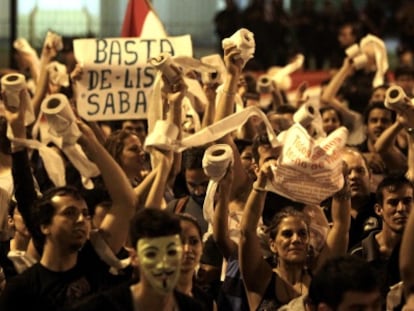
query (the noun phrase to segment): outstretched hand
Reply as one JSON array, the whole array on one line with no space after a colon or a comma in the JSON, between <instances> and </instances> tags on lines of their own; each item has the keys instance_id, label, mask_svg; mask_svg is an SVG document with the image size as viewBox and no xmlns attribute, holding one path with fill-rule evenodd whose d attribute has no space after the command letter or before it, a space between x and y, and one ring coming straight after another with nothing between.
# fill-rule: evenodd
<instances>
[{"instance_id":1,"label":"outstretched hand","mask_svg":"<svg viewBox=\"0 0 414 311\"><path fill-rule=\"evenodd\" d=\"M242 71L244 63L244 61L241 56L241 50L236 47L236 45L230 45L224 49L224 61L228 73L234 75L240 75Z\"/></svg>"}]
</instances>

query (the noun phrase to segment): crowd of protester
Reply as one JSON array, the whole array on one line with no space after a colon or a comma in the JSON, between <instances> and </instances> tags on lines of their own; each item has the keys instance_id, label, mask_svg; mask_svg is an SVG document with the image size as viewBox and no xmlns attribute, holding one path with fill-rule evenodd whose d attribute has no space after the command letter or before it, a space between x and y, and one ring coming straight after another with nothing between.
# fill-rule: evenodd
<instances>
[{"instance_id":1,"label":"crowd of protester","mask_svg":"<svg viewBox=\"0 0 414 311\"><path fill-rule=\"evenodd\" d=\"M355 67L355 59L345 51L363 37L354 33L356 21L362 22L365 33L381 37L385 30L383 18L368 18L379 2L368 1L364 11L357 14L350 1L342 1L341 20L328 14L332 3L324 1L325 19L313 12L312 1L304 1L304 7L294 19L282 10L281 1L272 1L274 15L268 18L254 10L263 2L255 0L240 16L232 1L227 1L228 9L216 16L220 39L226 39L243 27L253 32L257 51L247 61L236 43L223 45L221 79L201 79L202 71L183 72L173 64L173 71L180 72L173 81L162 75L161 101L154 103L167 108L163 120L178 128L177 140L215 125L240 112L256 107L263 117L251 116L238 130L225 133L213 141L179 151L170 146L146 145L150 134L148 120L87 121L78 118L63 129L75 126L79 130L74 143L64 136L45 141L44 132L35 130L41 107L58 93L69 99L76 116L78 86L84 72L82 66L62 52L54 42L45 40L38 64L30 55L17 50L19 69L2 68L1 78L23 73L27 84L12 100L2 84L0 126L0 310L303 310L414 310L414 274L412 237L414 228L414 214L410 212L414 202L414 70L412 61L402 57L393 73L380 72L382 84L373 84L379 69L378 57L372 66ZM301 129L304 137L314 146L342 129L347 133L345 146L334 146L339 155L337 174L342 183L317 204L310 204L293 195L272 191L268 185L282 179L276 173L285 165L283 153L293 142L282 138L293 128ZM312 54L318 67L329 58L330 77L319 86L317 95L311 95L305 80L296 90L283 89L275 80L265 92L259 86L259 70L274 65L284 66L298 60L287 56L303 52L305 69ZM213 177L208 174L205 163L206 151L215 146L227 146L232 159L217 182L217 192L208 198ZM192 102L186 79L195 79L205 93L207 101L198 105L199 128L188 125L183 110L184 100ZM84 165L100 172L86 177L67 149L75 143L84 151ZM50 70L57 58L65 63L69 84L57 85ZM317 39L326 46L313 43L321 30L331 29L331 39ZM390 106L391 87L403 95L397 105ZM57 169L59 160L62 164L61 176L50 175L51 164ZM304 107L312 110L312 120L299 117ZM270 30L272 40L261 38L261 27ZM278 24L278 32L256 21ZM295 41L288 32L293 22L296 27ZM298 194L304 185L298 177L295 186ZM330 46L342 43L338 55ZM409 34L401 32L401 47ZM310 18L333 24L320 25ZM321 177L315 177L314 184L319 185ZM212 202L214 208L209 211L207 202ZM276 135L280 144L273 144ZM45 155L54 155L55 162Z\"/></svg>"}]
</instances>

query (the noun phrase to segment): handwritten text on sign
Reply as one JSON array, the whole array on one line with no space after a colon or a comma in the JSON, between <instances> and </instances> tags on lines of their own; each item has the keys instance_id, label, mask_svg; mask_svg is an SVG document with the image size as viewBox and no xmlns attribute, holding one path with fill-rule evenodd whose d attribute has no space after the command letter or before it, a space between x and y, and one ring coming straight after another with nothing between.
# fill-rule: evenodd
<instances>
[{"instance_id":1,"label":"handwritten text on sign","mask_svg":"<svg viewBox=\"0 0 414 311\"><path fill-rule=\"evenodd\" d=\"M80 116L88 120L142 119L147 117L148 96L155 80L156 69L146 63L149 58L156 57L163 52L167 52L174 56L192 56L192 45L190 35L184 36L153 39L127 38L92 39L82 39L74 40L74 51L77 62L83 66L83 73L82 78L77 85L78 89L77 108Z\"/></svg>"},{"instance_id":2,"label":"handwritten text on sign","mask_svg":"<svg viewBox=\"0 0 414 311\"><path fill-rule=\"evenodd\" d=\"M307 204L317 205L326 198L332 195L343 187L343 182L341 152L347 140L348 132L345 127L340 127L325 138L315 140L309 136L306 130L298 124L294 124L291 128L288 129L286 135L282 153L278 159L278 165L272 168L275 178L266 185L267 189L277 193L293 200Z\"/></svg>"}]
</instances>

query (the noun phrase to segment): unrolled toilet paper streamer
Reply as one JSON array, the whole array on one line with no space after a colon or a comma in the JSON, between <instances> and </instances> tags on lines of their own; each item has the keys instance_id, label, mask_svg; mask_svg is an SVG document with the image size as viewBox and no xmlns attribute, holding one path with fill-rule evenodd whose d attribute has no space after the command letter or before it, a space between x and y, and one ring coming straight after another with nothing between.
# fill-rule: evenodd
<instances>
[{"instance_id":1,"label":"unrolled toilet paper streamer","mask_svg":"<svg viewBox=\"0 0 414 311\"><path fill-rule=\"evenodd\" d=\"M373 80L372 85L374 88L384 84L384 77L389 67L386 46L383 40L378 37L371 34L369 34L362 38L360 42L360 46L362 51L366 51L367 54L370 54L369 49L372 49L374 54L376 69L376 74Z\"/></svg>"},{"instance_id":2,"label":"unrolled toilet paper streamer","mask_svg":"<svg viewBox=\"0 0 414 311\"><path fill-rule=\"evenodd\" d=\"M203 169L205 173L210 179L207 189L203 207L203 215L205 220L209 223L213 223L214 209L214 199L215 195L218 185L219 181L224 177L229 166L233 164L234 158L232 148L226 144L217 144L213 145L206 149L202 162Z\"/></svg>"},{"instance_id":3,"label":"unrolled toilet paper streamer","mask_svg":"<svg viewBox=\"0 0 414 311\"><path fill-rule=\"evenodd\" d=\"M29 139L14 138L10 138L13 143L17 146L22 146L26 148L39 150L39 154L42 159L47 173L50 179L56 187L63 186L66 184L65 173L65 167L64 162L61 156L57 153L55 149L49 147L37 140Z\"/></svg>"},{"instance_id":4,"label":"unrolled toilet paper streamer","mask_svg":"<svg viewBox=\"0 0 414 311\"><path fill-rule=\"evenodd\" d=\"M60 93L56 93L46 97L43 101L41 105L41 111L45 116L50 127L51 133L63 139L63 144L69 144L67 145L75 144L81 135L81 133L76 123L76 118L74 113L70 105L68 98L64 95Z\"/></svg>"},{"instance_id":5,"label":"unrolled toilet paper streamer","mask_svg":"<svg viewBox=\"0 0 414 311\"><path fill-rule=\"evenodd\" d=\"M241 28L230 37L222 40L222 45L223 49L225 49L234 44L241 51L240 57L243 59L244 65L252 58L255 52L255 45L254 34L245 28Z\"/></svg>"},{"instance_id":6,"label":"unrolled toilet paper streamer","mask_svg":"<svg viewBox=\"0 0 414 311\"><path fill-rule=\"evenodd\" d=\"M401 87L397 85L393 85L388 88L385 95L384 105L389 109L399 111L403 111L407 109L409 109L414 106L414 105L411 99L409 98Z\"/></svg>"},{"instance_id":7,"label":"unrolled toilet paper streamer","mask_svg":"<svg viewBox=\"0 0 414 311\"><path fill-rule=\"evenodd\" d=\"M26 80L24 75L17 73L13 73L5 75L1 78L2 91L3 89L7 98L7 106L17 109L20 105L20 92L26 88ZM34 112L30 97L27 91L25 91L22 98L25 102L26 111L25 112L25 124L26 126L34 122L35 120Z\"/></svg>"},{"instance_id":8,"label":"unrolled toilet paper streamer","mask_svg":"<svg viewBox=\"0 0 414 311\"><path fill-rule=\"evenodd\" d=\"M18 38L13 42L13 46L18 52L23 53L30 57L31 61L32 61L33 65L36 69L38 72L40 69L40 60L38 55L35 49L33 49L31 45L29 43L25 38Z\"/></svg>"},{"instance_id":9,"label":"unrolled toilet paper streamer","mask_svg":"<svg viewBox=\"0 0 414 311\"><path fill-rule=\"evenodd\" d=\"M175 124L171 123L166 120L157 120L155 124L154 128L152 132L148 134L145 140L145 148L149 146L155 146L162 150L171 150L171 147L175 142L178 136L179 130Z\"/></svg>"},{"instance_id":10,"label":"unrolled toilet paper streamer","mask_svg":"<svg viewBox=\"0 0 414 311\"><path fill-rule=\"evenodd\" d=\"M82 135L76 123L76 118L72 109L66 96L62 94L54 94L45 98L41 105L41 111L45 116L52 132L57 136L62 137L62 146L59 146L74 166L80 173L80 175L87 179L93 177L98 176L100 172L96 165L87 158L80 146L76 143L80 136ZM85 187L88 182L89 181L85 180Z\"/></svg>"},{"instance_id":11,"label":"unrolled toilet paper streamer","mask_svg":"<svg viewBox=\"0 0 414 311\"><path fill-rule=\"evenodd\" d=\"M61 86L66 87L70 86L69 85L69 76L67 72L67 68L64 64L60 63L57 61L53 61L47 65L47 70L49 75L49 79L52 84Z\"/></svg>"},{"instance_id":12,"label":"unrolled toilet paper streamer","mask_svg":"<svg viewBox=\"0 0 414 311\"><path fill-rule=\"evenodd\" d=\"M171 150L177 152L181 152L188 148L203 145L207 143L213 142L236 130L249 120L249 118L253 116L257 116L261 118L265 125L271 146L276 147L280 145L271 125L266 116L258 107L251 106L229 116L204 128L192 135L185 138L180 141L175 141L171 146ZM152 146L157 147L157 142L152 141L150 145L146 139L145 144L145 148ZM167 133L163 134L167 136Z\"/></svg>"}]
</instances>

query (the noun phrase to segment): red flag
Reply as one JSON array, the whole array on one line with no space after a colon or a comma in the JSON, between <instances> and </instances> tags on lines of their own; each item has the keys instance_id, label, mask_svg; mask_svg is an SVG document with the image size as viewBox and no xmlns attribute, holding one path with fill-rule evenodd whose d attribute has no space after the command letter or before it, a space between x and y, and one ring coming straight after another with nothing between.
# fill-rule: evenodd
<instances>
[{"instance_id":1,"label":"red flag","mask_svg":"<svg viewBox=\"0 0 414 311\"><path fill-rule=\"evenodd\" d=\"M150 37L154 38L161 37L166 37L167 34L162 23L148 0L129 0L123 24L121 35L123 37Z\"/></svg>"}]
</instances>

